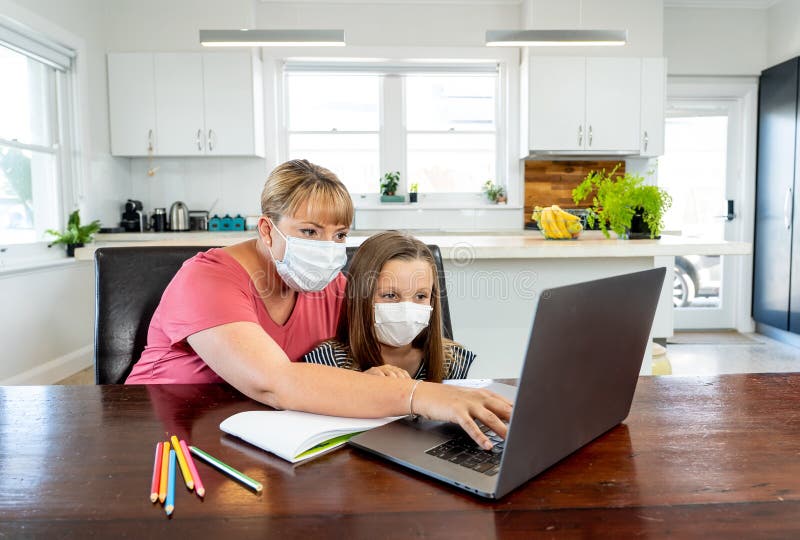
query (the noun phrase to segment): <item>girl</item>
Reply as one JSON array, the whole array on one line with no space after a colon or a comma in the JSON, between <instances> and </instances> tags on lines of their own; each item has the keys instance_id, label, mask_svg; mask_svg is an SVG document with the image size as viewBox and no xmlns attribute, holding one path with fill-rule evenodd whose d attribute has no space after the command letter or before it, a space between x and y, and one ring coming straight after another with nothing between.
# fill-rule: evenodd
<instances>
[{"instance_id":1,"label":"girl","mask_svg":"<svg viewBox=\"0 0 800 540\"><path fill-rule=\"evenodd\" d=\"M433 256L425 244L409 235L394 231L375 234L363 243L353 258L335 338L324 342L303 357L305 362L335 366L389 377L422 379L439 383L444 379L465 378L476 355L453 342L443 339L441 310L437 271Z\"/></svg>"},{"instance_id":2,"label":"girl","mask_svg":"<svg viewBox=\"0 0 800 540\"><path fill-rule=\"evenodd\" d=\"M199 383L226 382L248 396L272 407L351 417L380 417L418 413L437 420L456 422L481 445L490 449L491 443L476 425L476 418L504 437L512 404L492 392L386 378L377 381L360 373L295 362L318 342L334 334L346 281L340 270L346 262L345 239L353 218L353 203L346 188L331 171L302 159L283 163L270 173L261 196L262 215L257 223L257 238L235 245L198 254L183 265L164 292L149 329L147 347L126 383Z\"/></svg>"}]
</instances>

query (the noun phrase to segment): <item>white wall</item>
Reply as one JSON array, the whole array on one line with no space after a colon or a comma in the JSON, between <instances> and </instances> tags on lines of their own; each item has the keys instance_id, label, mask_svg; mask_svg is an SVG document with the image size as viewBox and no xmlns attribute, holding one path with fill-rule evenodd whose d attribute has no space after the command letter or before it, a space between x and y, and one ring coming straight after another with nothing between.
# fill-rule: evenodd
<instances>
[{"instance_id":1,"label":"white wall","mask_svg":"<svg viewBox=\"0 0 800 540\"><path fill-rule=\"evenodd\" d=\"M784 61L800 55L800 0L782 0L767 10L767 20L768 32L767 36L766 67L772 66Z\"/></svg>"},{"instance_id":2,"label":"white wall","mask_svg":"<svg viewBox=\"0 0 800 540\"><path fill-rule=\"evenodd\" d=\"M664 54L667 58L668 75L758 75L767 64L767 12L762 9L740 9L664 8ZM793 22L796 27L800 22L796 17Z\"/></svg>"}]
</instances>

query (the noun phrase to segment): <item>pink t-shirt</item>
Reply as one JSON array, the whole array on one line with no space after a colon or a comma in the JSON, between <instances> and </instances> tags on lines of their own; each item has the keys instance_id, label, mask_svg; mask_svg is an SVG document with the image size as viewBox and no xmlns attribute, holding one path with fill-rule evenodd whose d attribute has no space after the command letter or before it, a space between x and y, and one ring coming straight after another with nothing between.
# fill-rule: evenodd
<instances>
[{"instance_id":1,"label":"pink t-shirt","mask_svg":"<svg viewBox=\"0 0 800 540\"><path fill-rule=\"evenodd\" d=\"M167 287L150 323L146 348L126 380L126 384L153 383L211 383L224 381L191 349L186 338L194 333L231 322L252 322L260 325L285 352L291 361L296 361L321 341L334 335L340 307L343 299L346 279L341 273L323 291L311 293L298 293L295 307L285 325L278 325L272 320L247 271L224 249L210 249L186 261Z\"/></svg>"}]
</instances>

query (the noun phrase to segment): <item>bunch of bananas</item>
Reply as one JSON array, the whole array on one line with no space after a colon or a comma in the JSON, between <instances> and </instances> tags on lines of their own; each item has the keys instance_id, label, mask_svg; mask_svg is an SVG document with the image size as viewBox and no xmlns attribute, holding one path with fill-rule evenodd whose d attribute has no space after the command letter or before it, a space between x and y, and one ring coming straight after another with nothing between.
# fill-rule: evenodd
<instances>
[{"instance_id":1,"label":"bunch of bananas","mask_svg":"<svg viewBox=\"0 0 800 540\"><path fill-rule=\"evenodd\" d=\"M532 217L538 224L545 237L549 239L572 239L578 237L582 229L580 218L563 210L557 204L552 206L543 208L536 206L533 212Z\"/></svg>"}]
</instances>

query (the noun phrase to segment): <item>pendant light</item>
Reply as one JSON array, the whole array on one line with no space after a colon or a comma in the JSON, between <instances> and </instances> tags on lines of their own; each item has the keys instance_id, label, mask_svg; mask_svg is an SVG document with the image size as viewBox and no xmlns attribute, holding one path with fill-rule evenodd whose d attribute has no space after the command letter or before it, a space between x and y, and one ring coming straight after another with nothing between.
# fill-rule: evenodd
<instances>
[{"instance_id":1,"label":"pendant light","mask_svg":"<svg viewBox=\"0 0 800 540\"><path fill-rule=\"evenodd\" d=\"M507 46L511 47L534 46L624 46L627 42L627 30L582 29L582 0L578 0L578 27L573 29L536 29L514 30L486 30L485 46Z\"/></svg>"},{"instance_id":2,"label":"pendant light","mask_svg":"<svg viewBox=\"0 0 800 540\"><path fill-rule=\"evenodd\" d=\"M275 46L291 47L298 46L345 46L344 30L318 29L243 29L239 30L199 30L199 37L201 45L209 47L252 47Z\"/></svg>"}]
</instances>

